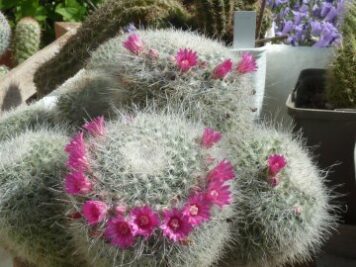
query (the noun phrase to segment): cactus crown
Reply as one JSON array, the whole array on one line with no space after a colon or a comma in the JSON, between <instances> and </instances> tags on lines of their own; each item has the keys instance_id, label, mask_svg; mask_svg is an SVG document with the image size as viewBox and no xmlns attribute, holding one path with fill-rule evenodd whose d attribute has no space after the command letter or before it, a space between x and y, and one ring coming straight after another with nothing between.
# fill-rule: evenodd
<instances>
[{"instance_id":1,"label":"cactus crown","mask_svg":"<svg viewBox=\"0 0 356 267\"><path fill-rule=\"evenodd\" d=\"M159 119L146 115L135 117L125 117L121 123L112 123L104 128L102 116L83 126L90 136L85 142L83 132L77 134L67 146L69 172L65 181L65 188L73 203L73 213L80 212L85 216L78 224L85 225L85 233L77 229L76 235L88 236L97 244L107 242L121 251L118 257L122 257L122 250L136 251L136 257L140 259L143 247L145 253L156 254L153 258L161 261L167 256L163 247L179 247L194 239L197 234L215 225L218 217L228 212L232 199L232 189L229 181L235 177L231 163L223 158L220 150L216 145L222 134L211 129L206 129L199 135L198 130L164 117ZM146 228L141 224L146 224ZM128 260L133 260L130 256Z\"/></svg>"}]
</instances>

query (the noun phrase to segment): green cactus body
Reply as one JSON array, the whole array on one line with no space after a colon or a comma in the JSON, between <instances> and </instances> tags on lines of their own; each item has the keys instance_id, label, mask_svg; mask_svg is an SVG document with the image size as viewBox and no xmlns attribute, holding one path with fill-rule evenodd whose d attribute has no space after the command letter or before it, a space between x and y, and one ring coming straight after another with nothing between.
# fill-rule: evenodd
<instances>
[{"instance_id":1,"label":"green cactus body","mask_svg":"<svg viewBox=\"0 0 356 267\"><path fill-rule=\"evenodd\" d=\"M108 0L103 3L95 12L91 14L83 24L76 35L71 38L61 50L61 52L38 69L35 74L34 80L39 94L43 96L52 91L59 85L72 76L82 68L87 60L90 56L90 52L94 51L100 44L118 34L121 28L131 23L138 25L157 27L168 27L172 24L183 24L179 21L184 21L187 14L179 1L173 0Z\"/></svg>"},{"instance_id":2,"label":"green cactus body","mask_svg":"<svg viewBox=\"0 0 356 267\"><path fill-rule=\"evenodd\" d=\"M356 4L349 0L346 5L346 11L342 29L342 37L343 35L342 47L338 49L336 59L333 63L329 71L328 79L326 85L326 90L327 100L336 108L356 108L356 31Z\"/></svg>"},{"instance_id":3,"label":"green cactus body","mask_svg":"<svg viewBox=\"0 0 356 267\"><path fill-rule=\"evenodd\" d=\"M66 219L64 215L65 207L60 195L61 183L59 179L65 172L64 164L66 156L63 149L67 139L61 132L61 130L51 131L44 129L36 132L29 131L10 140L1 143L0 158L1 163L0 168L0 223L1 243L17 256L39 267L65 267L86 266L77 254L71 242L71 237L65 230Z\"/></svg>"},{"instance_id":4,"label":"green cactus body","mask_svg":"<svg viewBox=\"0 0 356 267\"><path fill-rule=\"evenodd\" d=\"M0 11L0 56L5 52L9 45L11 37L11 29L9 24L5 16Z\"/></svg>"},{"instance_id":5,"label":"green cactus body","mask_svg":"<svg viewBox=\"0 0 356 267\"><path fill-rule=\"evenodd\" d=\"M230 140L231 152L231 157L238 175L236 182L236 199L235 203L236 213L232 229L234 229L233 238L236 245L224 260L227 264L223 266L234 266L241 264L248 266L284 266L288 264L302 263L308 261L320 248L322 243L330 236L330 232L336 224L335 216L330 212L336 208L331 203L332 198L331 194L324 184L325 174L321 173L313 164L308 154L302 147L300 140L293 140L288 132L282 133L275 130L262 127L257 127L252 135L247 138L234 137ZM274 154L284 155L287 163L284 169L276 175L277 184L272 184L269 179L267 158Z\"/></svg>"},{"instance_id":6,"label":"green cactus body","mask_svg":"<svg viewBox=\"0 0 356 267\"><path fill-rule=\"evenodd\" d=\"M26 17L21 19L16 26L14 36L14 55L16 63L20 64L38 51L40 47L41 37L41 28L39 23L34 19L30 17Z\"/></svg>"},{"instance_id":7,"label":"green cactus body","mask_svg":"<svg viewBox=\"0 0 356 267\"><path fill-rule=\"evenodd\" d=\"M161 108L175 110L184 109L188 116L200 119L208 126L222 130L228 129L232 124L237 124L241 127L247 127L253 119L252 102L254 98L251 79L253 74L246 74L242 75L237 72L235 66L240 59L239 55L215 41L210 40L188 32L168 30L159 30L155 31L138 31L147 49L156 49L160 56L156 59L150 59L145 53L136 56L129 52L123 45L128 36L126 35L111 39L94 52L85 71L95 79L105 81L109 77L112 82L101 83L100 86L89 86L90 90L76 90L60 97L58 104L60 114L64 113L70 116L69 120L74 122L77 118L84 118L88 115L92 116L94 106L84 99L92 99L95 103L101 94L100 101L110 101L106 104L100 104L108 107L129 108L132 103L140 107L153 104ZM197 52L199 63L205 65L202 67L198 66L186 73L181 73L175 64L175 57L180 48L193 48ZM235 64L229 75L224 80L211 78L213 70L218 64L227 59L231 59ZM72 103L78 102L80 108ZM79 114L80 110L86 111Z\"/></svg>"},{"instance_id":8,"label":"green cactus body","mask_svg":"<svg viewBox=\"0 0 356 267\"><path fill-rule=\"evenodd\" d=\"M84 202L89 199L96 199L104 202L110 207L124 205L129 211L132 207L148 205L155 210L171 209L175 207L180 209L195 189L205 187L207 182L205 178L208 171L218 162L224 159L224 152L217 146L210 149L202 148L200 141L204 130L200 126L188 124L177 116L139 114L135 117L123 117L121 121L115 121L107 125L107 132L105 136L88 140L87 147L91 147L90 160L91 171L90 178L95 177L94 188L87 196L71 197L73 207L70 212L80 212ZM213 208L210 219L195 229L187 238L188 244L172 241L162 236L158 229L148 240L140 239L130 248L123 250L105 242L102 224L95 227L89 226L83 218L72 223L72 232L79 247L96 266L105 267L127 264L131 266L211 266L221 255L229 240L229 224L226 220L232 216L232 210L230 206L220 208ZM214 158L213 162L207 163L210 157ZM93 231L99 232L93 238Z\"/></svg>"}]
</instances>

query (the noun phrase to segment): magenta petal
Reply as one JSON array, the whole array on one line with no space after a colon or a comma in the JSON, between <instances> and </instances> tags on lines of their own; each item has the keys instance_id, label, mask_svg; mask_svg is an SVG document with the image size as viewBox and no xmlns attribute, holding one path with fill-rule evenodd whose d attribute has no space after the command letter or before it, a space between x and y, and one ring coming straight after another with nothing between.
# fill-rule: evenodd
<instances>
[{"instance_id":1,"label":"magenta petal","mask_svg":"<svg viewBox=\"0 0 356 267\"><path fill-rule=\"evenodd\" d=\"M210 210L211 204L210 202L206 200L205 195L201 193L196 193L188 199L188 200L184 207L183 214L184 215L188 218L189 223L193 226L197 226L210 219Z\"/></svg>"},{"instance_id":2,"label":"magenta petal","mask_svg":"<svg viewBox=\"0 0 356 267\"><path fill-rule=\"evenodd\" d=\"M198 59L197 52L194 51L186 48L184 49L181 48L176 55L176 57L175 58L177 67L183 72L186 72L198 64Z\"/></svg>"},{"instance_id":3,"label":"magenta petal","mask_svg":"<svg viewBox=\"0 0 356 267\"><path fill-rule=\"evenodd\" d=\"M103 116L98 116L100 117L97 117L91 121L86 123L83 127L85 129L89 132L90 135L95 136L101 136L105 135L105 121Z\"/></svg>"},{"instance_id":4,"label":"magenta petal","mask_svg":"<svg viewBox=\"0 0 356 267\"><path fill-rule=\"evenodd\" d=\"M193 229L191 223L190 225L188 217L184 215L182 211L175 208L171 210L167 210L163 212L163 222L161 226L159 227L163 230L163 235L175 242L184 240L190 233Z\"/></svg>"},{"instance_id":5,"label":"magenta petal","mask_svg":"<svg viewBox=\"0 0 356 267\"><path fill-rule=\"evenodd\" d=\"M256 61L254 57L251 53L247 52L246 52L242 54L242 57L237 67L237 71L242 74L253 72L257 70L257 65Z\"/></svg>"},{"instance_id":6,"label":"magenta petal","mask_svg":"<svg viewBox=\"0 0 356 267\"><path fill-rule=\"evenodd\" d=\"M232 195L230 189L230 185L227 185L221 182L213 182L209 183L208 188L206 194L206 199L211 203L217 205L222 208L223 207L232 203Z\"/></svg>"},{"instance_id":7,"label":"magenta petal","mask_svg":"<svg viewBox=\"0 0 356 267\"><path fill-rule=\"evenodd\" d=\"M267 161L268 165L268 167L269 175L274 176L276 175L285 167L287 163L285 157L282 155L274 154L269 156Z\"/></svg>"},{"instance_id":8,"label":"magenta petal","mask_svg":"<svg viewBox=\"0 0 356 267\"><path fill-rule=\"evenodd\" d=\"M104 234L106 239L113 245L118 247L122 249L126 249L134 245L134 241L133 228L129 221L128 221L123 217L119 215L114 218L110 219L108 223Z\"/></svg>"},{"instance_id":9,"label":"magenta petal","mask_svg":"<svg viewBox=\"0 0 356 267\"><path fill-rule=\"evenodd\" d=\"M223 160L214 168L208 173L208 177L207 177L209 181L220 181L222 182L234 179L235 178L235 174L231 162L227 160Z\"/></svg>"},{"instance_id":10,"label":"magenta petal","mask_svg":"<svg viewBox=\"0 0 356 267\"><path fill-rule=\"evenodd\" d=\"M102 222L105 218L107 213L108 207L104 202L100 201L93 200L89 200L84 203L82 210L83 216L91 226L92 225Z\"/></svg>"},{"instance_id":11,"label":"magenta petal","mask_svg":"<svg viewBox=\"0 0 356 267\"><path fill-rule=\"evenodd\" d=\"M213 78L216 79L222 79L226 77L228 73L230 73L232 69L233 64L231 59L228 59L226 60L218 65L217 65L213 71Z\"/></svg>"},{"instance_id":12,"label":"magenta petal","mask_svg":"<svg viewBox=\"0 0 356 267\"><path fill-rule=\"evenodd\" d=\"M141 52L143 51L144 47L143 41L142 41L140 36L138 34L134 33L130 35L129 35L127 39L125 40L123 44L125 48L129 50L132 53L137 55Z\"/></svg>"},{"instance_id":13,"label":"magenta petal","mask_svg":"<svg viewBox=\"0 0 356 267\"><path fill-rule=\"evenodd\" d=\"M205 128L203 134L201 143L203 147L207 148L211 148L212 146L220 141L222 137L222 134L218 131L216 131L211 128Z\"/></svg>"},{"instance_id":14,"label":"magenta petal","mask_svg":"<svg viewBox=\"0 0 356 267\"><path fill-rule=\"evenodd\" d=\"M65 189L68 194L74 195L85 194L89 193L92 189L92 185L90 181L83 173L79 172L74 172L76 173L71 173L66 176L65 181Z\"/></svg>"},{"instance_id":15,"label":"magenta petal","mask_svg":"<svg viewBox=\"0 0 356 267\"><path fill-rule=\"evenodd\" d=\"M143 207L137 207L132 210L130 214L131 218L131 221L133 228L134 235L141 235L147 238L152 235L155 229L159 226L160 222L158 215L148 206L147 205Z\"/></svg>"}]
</instances>

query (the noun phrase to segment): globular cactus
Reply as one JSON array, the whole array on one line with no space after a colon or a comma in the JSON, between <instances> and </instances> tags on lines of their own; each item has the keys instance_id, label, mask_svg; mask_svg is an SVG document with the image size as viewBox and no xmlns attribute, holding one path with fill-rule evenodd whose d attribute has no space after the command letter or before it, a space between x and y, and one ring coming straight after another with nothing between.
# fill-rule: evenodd
<instances>
[{"instance_id":1,"label":"globular cactus","mask_svg":"<svg viewBox=\"0 0 356 267\"><path fill-rule=\"evenodd\" d=\"M84 157L88 162L79 162L84 168L79 167L74 157L79 151L81 137L77 135L68 147L69 155L68 165L72 168L72 172L66 178L66 188L72 202L72 207L69 212L74 214L81 213L84 217L73 222L71 229L80 251L86 254L90 262L99 267L120 266L210 266L218 260L229 241L230 236L228 219L232 216L231 201L233 191L228 180L234 178L234 173L222 150L216 142L221 138L220 134L210 129L205 130L197 124L188 124L177 116L139 114L135 117L123 117L121 122L114 121L105 128L96 126L92 130L99 135L86 140L87 153ZM209 198L215 179L226 179L224 198L218 203ZM72 182L80 176L78 172L85 175L87 180L80 191ZM148 220L153 229L142 228L137 232L134 227L140 227L141 219ZM147 207L139 221L132 221L135 212L143 207ZM112 228L115 221L119 219L128 224L127 228ZM194 216L180 217L195 208L199 215L195 221ZM180 228L175 232L171 232L172 223L176 220ZM167 222L165 217L169 212L181 214L173 217ZM151 212L155 213L156 221L147 217ZM188 219L192 229L183 229ZM89 204L89 211L85 206ZM220 170L223 165L226 169ZM222 197L224 192L220 191Z\"/></svg>"},{"instance_id":2,"label":"globular cactus","mask_svg":"<svg viewBox=\"0 0 356 267\"><path fill-rule=\"evenodd\" d=\"M232 154L230 156L237 174L236 185L236 199L234 203L236 214L233 220L233 237L235 245L225 259L226 266L234 266L238 265L258 267L272 267L305 262L312 259L315 253L320 249L322 244L330 235L331 230L336 226L335 205L335 197L325 185L325 174L317 169L300 140L292 138L288 132L279 132L273 129L257 126L252 133L246 134L244 138L231 135L230 144Z\"/></svg>"},{"instance_id":3,"label":"globular cactus","mask_svg":"<svg viewBox=\"0 0 356 267\"><path fill-rule=\"evenodd\" d=\"M86 86L82 82L78 86L79 90L75 89L59 97L58 104L60 114L66 114L69 121L77 123L85 117L98 115L95 102L109 110L113 107L129 109L132 103L139 107L144 107L152 104L160 108L169 108L173 110L185 110L187 115L201 120L208 126L223 130L235 123L243 127L249 124L253 119L253 97L254 92L252 86L253 72L256 68L254 59L247 54L242 56L219 43L189 32L170 30L139 31L134 34L120 36L112 39L100 46L93 54L84 72L88 73L86 80L91 80L90 85Z\"/></svg>"},{"instance_id":4,"label":"globular cactus","mask_svg":"<svg viewBox=\"0 0 356 267\"><path fill-rule=\"evenodd\" d=\"M14 56L16 64L20 64L38 51L40 47L41 37L41 27L39 23L34 19L30 17L25 17L20 20L17 24L14 33Z\"/></svg>"},{"instance_id":5,"label":"globular cactus","mask_svg":"<svg viewBox=\"0 0 356 267\"><path fill-rule=\"evenodd\" d=\"M349 0L346 5L346 11L342 27L342 46L338 49L336 58L329 71L326 87L327 91L327 100L336 108L356 108L356 52L356 4Z\"/></svg>"},{"instance_id":6,"label":"globular cactus","mask_svg":"<svg viewBox=\"0 0 356 267\"><path fill-rule=\"evenodd\" d=\"M225 153L218 143L222 135L210 129L204 130L200 124L190 124L178 115L163 115L138 113L133 116L125 116L104 126L101 117L83 126L87 130L84 144L83 134L78 134L69 142L64 124L61 129L44 125L35 132L30 130L1 144L0 159L0 224L1 242L15 254L40 267L87 266L85 262L98 266L118 266L124 264L134 266L209 266L219 259L231 236L228 227L232 212L231 204L233 199L234 189L231 181L235 176L231 165L225 157ZM146 233L134 231L133 210L148 205L157 220L151 224L151 232L136 222L136 226ZM128 230L135 236L120 240L121 228L110 227L120 217L130 224ZM83 208L89 200L101 201L105 208L97 210ZM86 180L80 180L81 174L87 176Z\"/></svg>"},{"instance_id":7,"label":"globular cactus","mask_svg":"<svg viewBox=\"0 0 356 267\"><path fill-rule=\"evenodd\" d=\"M66 171L65 164L66 155L63 149L68 139L61 129L46 130L50 127L44 127L36 132L28 131L21 135L15 136L10 140L1 142L0 157L0 230L1 236L0 243L16 256L21 258L39 267L67 267L87 266L77 253L73 245L71 236L66 229L65 203L60 200L64 198L61 193L62 186L60 178Z\"/></svg>"},{"instance_id":8,"label":"globular cactus","mask_svg":"<svg viewBox=\"0 0 356 267\"><path fill-rule=\"evenodd\" d=\"M0 65L0 78L5 75L9 72L9 68L8 67L4 65Z\"/></svg>"},{"instance_id":9,"label":"globular cactus","mask_svg":"<svg viewBox=\"0 0 356 267\"><path fill-rule=\"evenodd\" d=\"M118 34L121 28L131 23L142 26L161 27L169 27L173 24L183 25L187 14L179 1L175 0L106 0L85 20L75 36L71 37L66 44L56 56L41 66L35 73L34 80L38 93L43 96L54 90L59 85L72 76L82 68L84 67L86 61L90 56L90 52L94 51L100 44Z\"/></svg>"},{"instance_id":10,"label":"globular cactus","mask_svg":"<svg viewBox=\"0 0 356 267\"><path fill-rule=\"evenodd\" d=\"M9 24L6 18L3 14L4 13L0 12L0 56L5 52L9 45L11 38L11 29Z\"/></svg>"}]
</instances>

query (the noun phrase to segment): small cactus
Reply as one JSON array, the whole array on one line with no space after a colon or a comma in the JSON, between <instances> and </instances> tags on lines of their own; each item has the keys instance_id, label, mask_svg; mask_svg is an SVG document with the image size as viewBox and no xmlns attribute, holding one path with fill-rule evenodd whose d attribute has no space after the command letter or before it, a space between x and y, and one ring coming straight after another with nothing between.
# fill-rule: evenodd
<instances>
[{"instance_id":1,"label":"small cactus","mask_svg":"<svg viewBox=\"0 0 356 267\"><path fill-rule=\"evenodd\" d=\"M320 250L322 244L330 235L330 231L336 226L335 207L332 201L334 197L325 186L325 174L318 170L303 147L300 140L293 140L288 132L278 132L273 129L257 126L251 135L240 138L240 136L231 136L230 145L232 153L230 157L239 176L235 180L237 193L234 205L236 214L233 220L233 238L236 245L223 261L229 266L235 266L239 263L247 266L262 267L283 266L290 264L302 263L311 259L314 254Z\"/></svg>"},{"instance_id":2,"label":"small cactus","mask_svg":"<svg viewBox=\"0 0 356 267\"><path fill-rule=\"evenodd\" d=\"M356 51L356 4L349 1L346 5L346 11L342 28L342 43L337 52L336 58L329 70L329 73L326 85L327 100L336 108L356 108Z\"/></svg>"},{"instance_id":3,"label":"small cactus","mask_svg":"<svg viewBox=\"0 0 356 267\"><path fill-rule=\"evenodd\" d=\"M169 108L175 110L184 109L189 116L202 120L208 126L225 130L234 123L243 127L253 120L252 103L254 97L251 80L253 73L248 73L255 70L255 62L253 58L247 55L242 57L219 43L189 32L170 30L156 30L154 31L138 31L134 34L120 36L112 39L100 46L93 54L85 70L87 78L83 79L83 83L78 83L78 88L60 97L58 101L59 113L68 115L68 120L77 124L88 116L97 116L100 110L107 115L113 107L122 108L130 108L132 104L143 107L152 103L161 108ZM85 80L90 84L84 85Z\"/></svg>"},{"instance_id":4,"label":"small cactus","mask_svg":"<svg viewBox=\"0 0 356 267\"><path fill-rule=\"evenodd\" d=\"M39 50L41 38L41 28L39 23L34 19L30 17L23 18L17 23L14 34L14 57L17 64L20 64Z\"/></svg>"},{"instance_id":5,"label":"small cactus","mask_svg":"<svg viewBox=\"0 0 356 267\"><path fill-rule=\"evenodd\" d=\"M9 24L6 18L3 14L4 13L0 12L0 56L5 52L8 47L10 43L11 35L11 29Z\"/></svg>"}]
</instances>

